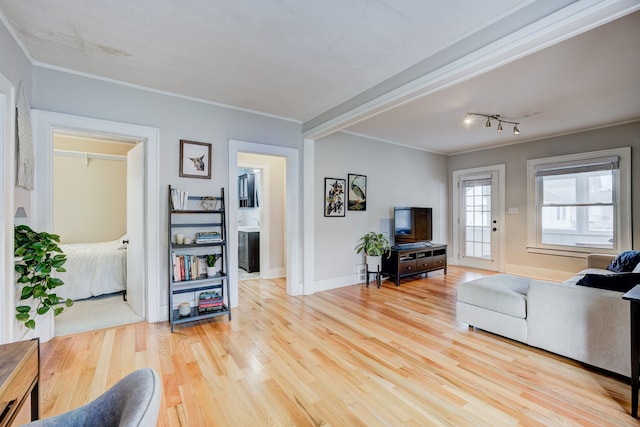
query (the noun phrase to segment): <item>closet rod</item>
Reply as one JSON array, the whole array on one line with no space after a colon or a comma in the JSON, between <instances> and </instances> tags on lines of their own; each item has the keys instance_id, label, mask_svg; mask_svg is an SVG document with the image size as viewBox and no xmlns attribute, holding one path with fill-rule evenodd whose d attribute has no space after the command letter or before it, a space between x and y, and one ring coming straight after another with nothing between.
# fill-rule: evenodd
<instances>
[{"instance_id":1,"label":"closet rod","mask_svg":"<svg viewBox=\"0 0 640 427\"><path fill-rule=\"evenodd\" d=\"M76 151L55 149L54 152L54 156L72 157L90 159L115 160L113 161L126 161L128 156L118 155L111 155L95 153L82 152Z\"/></svg>"}]
</instances>

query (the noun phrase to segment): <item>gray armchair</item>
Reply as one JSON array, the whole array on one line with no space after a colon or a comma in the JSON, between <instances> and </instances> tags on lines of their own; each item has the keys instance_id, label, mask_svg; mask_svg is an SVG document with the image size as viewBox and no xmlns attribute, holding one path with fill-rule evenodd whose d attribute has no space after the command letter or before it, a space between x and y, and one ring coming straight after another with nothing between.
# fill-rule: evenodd
<instances>
[{"instance_id":1,"label":"gray armchair","mask_svg":"<svg viewBox=\"0 0 640 427\"><path fill-rule=\"evenodd\" d=\"M51 427L55 426L74 427L93 427L97 426L106 427L114 426L131 427L156 427L162 395L162 387L160 379L156 372L151 367L135 371L122 379L106 392L88 404L64 414L26 424L29 427Z\"/></svg>"}]
</instances>

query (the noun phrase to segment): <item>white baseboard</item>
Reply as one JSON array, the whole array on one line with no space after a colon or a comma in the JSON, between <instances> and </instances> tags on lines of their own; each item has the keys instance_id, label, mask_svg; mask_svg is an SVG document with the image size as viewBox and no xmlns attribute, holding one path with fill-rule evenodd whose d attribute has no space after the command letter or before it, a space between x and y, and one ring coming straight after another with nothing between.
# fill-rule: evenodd
<instances>
[{"instance_id":1,"label":"white baseboard","mask_svg":"<svg viewBox=\"0 0 640 427\"><path fill-rule=\"evenodd\" d=\"M358 279L354 274L346 276L335 278L318 281L315 281L314 286L315 292L319 292L353 285L360 284Z\"/></svg>"},{"instance_id":2,"label":"white baseboard","mask_svg":"<svg viewBox=\"0 0 640 427\"><path fill-rule=\"evenodd\" d=\"M262 272L262 278L267 279L273 279L282 277L286 276L286 272L284 268L275 268L273 269L267 270L266 272Z\"/></svg>"}]
</instances>

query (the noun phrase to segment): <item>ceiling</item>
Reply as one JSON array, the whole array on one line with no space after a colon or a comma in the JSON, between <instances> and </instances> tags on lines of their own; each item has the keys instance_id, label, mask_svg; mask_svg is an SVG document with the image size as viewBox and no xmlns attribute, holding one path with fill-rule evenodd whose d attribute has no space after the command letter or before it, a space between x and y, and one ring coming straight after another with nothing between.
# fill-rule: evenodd
<instances>
[{"instance_id":1,"label":"ceiling","mask_svg":"<svg viewBox=\"0 0 640 427\"><path fill-rule=\"evenodd\" d=\"M483 1L365 0L319 2L312 0L235 0L193 0L185 3L171 0L88 0L82 1L0 0L0 16L34 65L73 72L300 122L306 137L318 138L339 130L438 153L450 154L640 119L640 3L636 0L565 0L543 1L487 0ZM497 114L520 124L521 135L514 135L508 125L502 133L484 127L483 119L469 125L462 124L466 112Z\"/></svg>"}]
</instances>

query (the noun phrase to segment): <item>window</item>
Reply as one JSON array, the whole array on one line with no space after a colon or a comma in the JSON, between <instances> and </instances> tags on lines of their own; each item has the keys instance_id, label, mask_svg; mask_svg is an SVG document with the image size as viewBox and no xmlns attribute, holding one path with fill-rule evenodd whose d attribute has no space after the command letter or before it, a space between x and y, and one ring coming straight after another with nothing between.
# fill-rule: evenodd
<instances>
[{"instance_id":1,"label":"window","mask_svg":"<svg viewBox=\"0 0 640 427\"><path fill-rule=\"evenodd\" d=\"M630 147L618 149L533 160L528 160L529 186L529 250L535 252L553 253L566 252L591 252L595 250L614 252L629 248L631 244L630 207Z\"/></svg>"}]
</instances>

